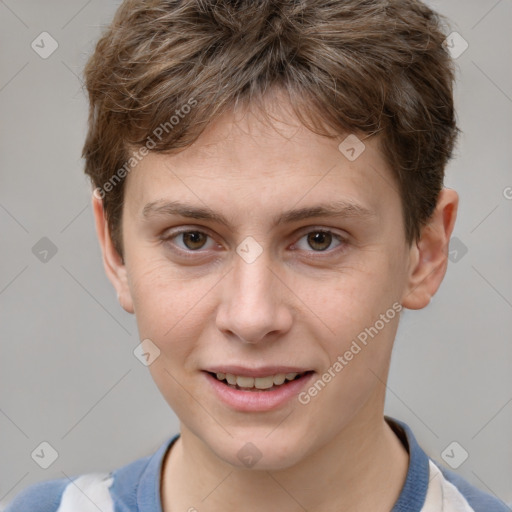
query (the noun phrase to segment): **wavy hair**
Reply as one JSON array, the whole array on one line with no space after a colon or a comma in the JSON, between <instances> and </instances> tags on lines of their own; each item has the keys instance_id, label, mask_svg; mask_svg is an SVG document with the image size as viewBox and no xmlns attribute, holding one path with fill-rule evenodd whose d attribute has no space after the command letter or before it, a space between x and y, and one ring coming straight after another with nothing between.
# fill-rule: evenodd
<instances>
[{"instance_id":1,"label":"wavy hair","mask_svg":"<svg viewBox=\"0 0 512 512\"><path fill-rule=\"evenodd\" d=\"M102 189L103 205L114 246L122 257L121 229L124 183L126 165L137 148L147 146L151 137L151 151L168 151L189 146L215 118L238 103L259 104L273 91L284 90L299 120L315 133L335 138L346 132L382 136L382 150L396 178L401 196L406 236L409 243L418 238L421 228L433 212L443 183L445 166L451 155L458 131L453 104L453 62L443 44L445 38L443 18L418 0L125 0L98 42L84 72L90 107L87 135L82 155L85 160L85 171L94 186ZM103 187L113 179L117 178L115 186Z\"/></svg>"}]
</instances>

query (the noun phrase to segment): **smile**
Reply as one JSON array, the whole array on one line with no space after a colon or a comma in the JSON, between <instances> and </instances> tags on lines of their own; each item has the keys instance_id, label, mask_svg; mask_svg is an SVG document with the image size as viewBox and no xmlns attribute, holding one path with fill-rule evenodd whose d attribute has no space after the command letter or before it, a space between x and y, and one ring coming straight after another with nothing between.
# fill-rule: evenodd
<instances>
[{"instance_id":1,"label":"smile","mask_svg":"<svg viewBox=\"0 0 512 512\"><path fill-rule=\"evenodd\" d=\"M255 377L245 376L239 376L230 373L203 371L208 387L215 397L231 409L241 412L266 412L277 409L294 400L309 384L315 375L314 371L283 373L278 373L266 376Z\"/></svg>"},{"instance_id":2,"label":"smile","mask_svg":"<svg viewBox=\"0 0 512 512\"><path fill-rule=\"evenodd\" d=\"M223 382L233 389L244 390L266 390L270 391L276 389L289 382L303 377L308 372L298 373L294 372L285 374L283 373L257 378L245 376L239 376L228 373L227 374L219 372L215 374L211 373L218 380Z\"/></svg>"}]
</instances>

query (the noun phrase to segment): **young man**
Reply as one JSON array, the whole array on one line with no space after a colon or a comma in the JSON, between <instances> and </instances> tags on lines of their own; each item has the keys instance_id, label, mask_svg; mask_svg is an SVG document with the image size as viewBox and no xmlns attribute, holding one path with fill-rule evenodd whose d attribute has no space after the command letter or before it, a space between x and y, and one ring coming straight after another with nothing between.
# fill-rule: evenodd
<instances>
[{"instance_id":1,"label":"young man","mask_svg":"<svg viewBox=\"0 0 512 512\"><path fill-rule=\"evenodd\" d=\"M453 74L438 16L419 1L131 0L123 3L88 63L85 75L91 103L88 135L84 150L86 170L94 185L93 208L106 271L125 310L136 315L142 348L156 384L180 420L180 433L167 440L155 454L113 471L39 483L22 492L6 510L11 512L164 511L252 511L495 512L509 510L504 505L428 459L406 424L382 415L391 353L402 309L424 309L439 287L447 267L447 251L458 204L457 192L443 187L444 170L456 138L452 93Z\"/></svg>"}]
</instances>

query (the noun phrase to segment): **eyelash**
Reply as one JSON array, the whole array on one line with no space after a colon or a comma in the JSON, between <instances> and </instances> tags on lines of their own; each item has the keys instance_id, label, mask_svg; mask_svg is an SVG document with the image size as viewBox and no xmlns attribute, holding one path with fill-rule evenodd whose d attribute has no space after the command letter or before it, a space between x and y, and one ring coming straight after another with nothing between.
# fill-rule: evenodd
<instances>
[{"instance_id":1,"label":"eyelash","mask_svg":"<svg viewBox=\"0 0 512 512\"><path fill-rule=\"evenodd\" d=\"M321 251L310 250L304 252L318 254L326 254L330 256L335 252L338 252L344 249L348 242L347 238L328 229L322 228L313 228L308 231L303 233L298 240L299 241L311 233L319 233L332 235L332 241L338 240L339 245L333 249L328 249ZM213 237L207 232L197 229L192 229L182 229L166 236L162 236L161 239L166 245L168 244L173 245L176 249L176 245L171 241L173 240L181 235L189 233L198 233L206 235L208 238L213 239ZM202 252L203 248L197 250L185 249L177 247L178 252L180 252L186 255L186 257L193 258L195 253L199 254ZM295 242L295 245L299 242Z\"/></svg>"}]
</instances>

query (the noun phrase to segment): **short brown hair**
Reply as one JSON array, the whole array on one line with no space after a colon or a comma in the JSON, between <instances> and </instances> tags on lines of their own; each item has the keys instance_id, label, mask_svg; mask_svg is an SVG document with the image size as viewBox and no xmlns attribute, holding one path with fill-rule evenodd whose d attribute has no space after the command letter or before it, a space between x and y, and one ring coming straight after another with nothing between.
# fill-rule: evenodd
<instances>
[{"instance_id":1,"label":"short brown hair","mask_svg":"<svg viewBox=\"0 0 512 512\"><path fill-rule=\"evenodd\" d=\"M134 151L165 151L187 147L195 141L210 122L237 103L252 104L264 99L270 91L281 90L288 94L293 110L302 123L316 133L337 138L343 133L382 134L382 150L397 180L402 200L406 238L409 243L418 238L421 228L433 212L443 183L445 165L450 157L457 134L453 101L453 63L443 44L445 37L441 17L418 0L125 0L117 11L113 21L99 41L85 68L85 79L90 101L89 128L83 151L85 172L100 191L114 246L122 257L121 227L124 183L128 164L135 165Z\"/></svg>"}]
</instances>

